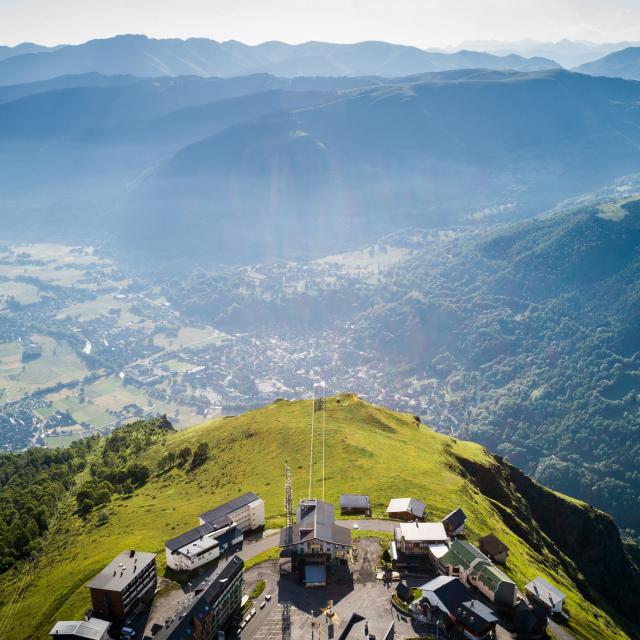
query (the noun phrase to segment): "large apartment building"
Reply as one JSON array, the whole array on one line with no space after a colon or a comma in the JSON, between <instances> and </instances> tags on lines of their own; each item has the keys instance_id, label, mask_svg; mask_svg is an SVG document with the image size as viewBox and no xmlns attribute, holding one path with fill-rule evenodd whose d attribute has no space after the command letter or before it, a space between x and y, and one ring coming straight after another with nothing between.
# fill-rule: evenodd
<instances>
[{"instance_id":1,"label":"large apartment building","mask_svg":"<svg viewBox=\"0 0 640 640\"><path fill-rule=\"evenodd\" d=\"M224 630L233 616L240 612L244 583L244 562L234 555L224 566L197 587L192 599L186 601L185 607L172 616L172 620L154 636L154 640L217 640L219 631Z\"/></svg>"},{"instance_id":2,"label":"large apartment building","mask_svg":"<svg viewBox=\"0 0 640 640\"><path fill-rule=\"evenodd\" d=\"M233 525L239 528L243 533L247 531L258 529L264 526L265 520L265 516L264 501L256 494L252 492L248 492L240 496L208 511L200 515L199 520L201 525L209 523L218 528L227 527Z\"/></svg>"},{"instance_id":3,"label":"large apartment building","mask_svg":"<svg viewBox=\"0 0 640 640\"><path fill-rule=\"evenodd\" d=\"M241 530L235 526L226 527L219 529L212 523L205 523L170 540L165 543L165 550L167 566L177 571L191 571L198 567L236 550L243 543L243 535Z\"/></svg>"},{"instance_id":4,"label":"large apartment building","mask_svg":"<svg viewBox=\"0 0 640 640\"><path fill-rule=\"evenodd\" d=\"M157 583L156 566L155 562L156 554L131 550L122 552L86 585L90 590L93 614L107 620L123 620L128 612L141 600L147 600L153 597Z\"/></svg>"}]
</instances>

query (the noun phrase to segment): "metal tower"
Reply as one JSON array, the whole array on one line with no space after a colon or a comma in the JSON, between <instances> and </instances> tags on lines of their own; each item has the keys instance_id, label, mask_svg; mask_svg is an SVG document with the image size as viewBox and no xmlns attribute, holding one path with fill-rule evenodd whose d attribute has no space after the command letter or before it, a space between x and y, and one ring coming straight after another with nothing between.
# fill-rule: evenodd
<instances>
[{"instance_id":1,"label":"metal tower","mask_svg":"<svg viewBox=\"0 0 640 640\"><path fill-rule=\"evenodd\" d=\"M285 529L287 538L291 536L292 531L291 528L293 524L293 499L291 477L290 466L285 461L285 501L286 523L286 529ZM289 545L292 540L287 539L286 541Z\"/></svg>"}]
</instances>

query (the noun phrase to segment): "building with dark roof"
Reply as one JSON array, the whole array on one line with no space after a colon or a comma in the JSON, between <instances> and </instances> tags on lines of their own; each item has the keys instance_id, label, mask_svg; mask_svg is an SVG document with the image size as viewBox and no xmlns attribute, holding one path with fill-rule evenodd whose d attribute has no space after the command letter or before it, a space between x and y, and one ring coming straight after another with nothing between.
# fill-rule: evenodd
<instances>
[{"instance_id":1,"label":"building with dark roof","mask_svg":"<svg viewBox=\"0 0 640 640\"><path fill-rule=\"evenodd\" d=\"M479 540L479 545L481 550L496 563L501 564L505 564L507 560L509 549L507 545L501 541L498 537L491 533Z\"/></svg>"},{"instance_id":2,"label":"building with dark roof","mask_svg":"<svg viewBox=\"0 0 640 640\"><path fill-rule=\"evenodd\" d=\"M521 600L516 607L514 614L514 627L518 638L522 640L536 640L547 637L546 631L548 623L547 613L547 609L540 605L531 605Z\"/></svg>"},{"instance_id":3,"label":"building with dark roof","mask_svg":"<svg viewBox=\"0 0 640 640\"><path fill-rule=\"evenodd\" d=\"M120 620L141 600L145 601L153 597L157 583L156 566L155 562L156 554L132 550L122 552L86 585L90 589L93 613L101 618L108 620Z\"/></svg>"},{"instance_id":4,"label":"building with dark roof","mask_svg":"<svg viewBox=\"0 0 640 640\"><path fill-rule=\"evenodd\" d=\"M238 549L242 545L243 539L242 531L237 526L230 526L219 528L215 522L203 524L172 539L165 543L165 551L167 566L177 571L191 571L215 559Z\"/></svg>"},{"instance_id":5,"label":"building with dark roof","mask_svg":"<svg viewBox=\"0 0 640 640\"><path fill-rule=\"evenodd\" d=\"M450 576L440 576L419 587L423 596L411 605L412 609L425 619L444 624L449 627L457 626L464 636L473 640L483 640L493 637L493 633L497 620L491 609L472 597L470 590L457 578Z\"/></svg>"},{"instance_id":6,"label":"building with dark roof","mask_svg":"<svg viewBox=\"0 0 640 640\"><path fill-rule=\"evenodd\" d=\"M192 597L170 618L171 622L165 626L154 636L154 640L217 640L218 632L227 626L232 618L239 613L244 585L244 562L237 556L233 556L223 567L199 585Z\"/></svg>"},{"instance_id":7,"label":"building with dark roof","mask_svg":"<svg viewBox=\"0 0 640 640\"><path fill-rule=\"evenodd\" d=\"M110 622L96 618L92 618L84 621L58 621L48 634L56 640L110 640L108 633Z\"/></svg>"},{"instance_id":8,"label":"building with dark roof","mask_svg":"<svg viewBox=\"0 0 640 640\"><path fill-rule=\"evenodd\" d=\"M453 537L461 534L464 530L466 520L466 516L461 508L457 508L442 519L442 521L448 536Z\"/></svg>"},{"instance_id":9,"label":"building with dark roof","mask_svg":"<svg viewBox=\"0 0 640 640\"><path fill-rule=\"evenodd\" d=\"M464 636L470 640L489 640L494 638L495 629L498 619L494 614L491 609L479 601L474 599L461 603L454 612L455 622L456 626L462 631Z\"/></svg>"},{"instance_id":10,"label":"building with dark roof","mask_svg":"<svg viewBox=\"0 0 640 640\"><path fill-rule=\"evenodd\" d=\"M292 567L298 572L306 586L318 586L326 584L326 568L328 563L335 560L347 562L351 546L351 529L336 524L334 506L330 503L314 499L300 501L297 508L295 524L280 531L280 546L292 556Z\"/></svg>"},{"instance_id":11,"label":"building with dark roof","mask_svg":"<svg viewBox=\"0 0 640 640\"><path fill-rule=\"evenodd\" d=\"M340 507L341 515L362 515L367 517L371 516L371 507L369 497L368 495L356 494L342 494L340 497Z\"/></svg>"},{"instance_id":12,"label":"building with dark roof","mask_svg":"<svg viewBox=\"0 0 640 640\"><path fill-rule=\"evenodd\" d=\"M258 495L252 492L248 492L212 509L204 513L199 516L200 524L212 524L218 528L228 527L232 524L238 527L243 533L247 531L258 529L264 526L265 521L264 502Z\"/></svg>"}]
</instances>

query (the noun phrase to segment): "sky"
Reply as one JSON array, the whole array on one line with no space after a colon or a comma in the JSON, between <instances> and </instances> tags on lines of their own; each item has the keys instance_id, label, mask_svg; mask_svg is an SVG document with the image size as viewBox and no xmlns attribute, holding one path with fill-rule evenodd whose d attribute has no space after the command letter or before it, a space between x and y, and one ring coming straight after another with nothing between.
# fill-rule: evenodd
<instances>
[{"instance_id":1,"label":"sky","mask_svg":"<svg viewBox=\"0 0 640 640\"><path fill-rule=\"evenodd\" d=\"M281 40L293 43L314 40L349 42L374 39L413 45L423 48L449 47L468 40L496 40L511 41L526 38L555 41L564 38L605 42L640 40L640 0L0 0L0 44L13 45L27 40L43 44L78 43L94 38L107 37L122 33L143 33L151 37L207 37L219 40L234 39L253 44L269 40Z\"/></svg>"}]
</instances>

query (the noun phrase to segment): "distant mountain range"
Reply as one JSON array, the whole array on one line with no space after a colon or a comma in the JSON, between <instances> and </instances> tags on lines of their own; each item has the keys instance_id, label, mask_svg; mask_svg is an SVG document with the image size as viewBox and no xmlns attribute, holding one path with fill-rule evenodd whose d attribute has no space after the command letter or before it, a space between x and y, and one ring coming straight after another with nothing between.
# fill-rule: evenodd
<instances>
[{"instance_id":1,"label":"distant mountain range","mask_svg":"<svg viewBox=\"0 0 640 640\"><path fill-rule=\"evenodd\" d=\"M524 39L515 41L477 40L464 42L447 52L463 49L482 51L496 55L504 55L515 54L527 57L544 57L554 60L566 68L572 68L585 63L590 62L610 53L624 49L635 44L630 42L602 43L564 39L554 42L546 42L533 39Z\"/></svg>"},{"instance_id":2,"label":"distant mountain range","mask_svg":"<svg viewBox=\"0 0 640 640\"><path fill-rule=\"evenodd\" d=\"M634 80L640 80L640 47L629 47L622 50L614 52L592 62L579 66L576 71L596 76L602 76L617 77Z\"/></svg>"},{"instance_id":3,"label":"distant mountain range","mask_svg":"<svg viewBox=\"0 0 640 640\"><path fill-rule=\"evenodd\" d=\"M96 72L107 75L133 75L143 77L193 75L226 77L259 73L267 73L284 77L307 76L372 76L397 77L426 72L470 68L530 71L559 67L555 61L542 58L526 58L516 55L498 56L481 52L461 51L454 53L430 52L413 47L382 42L362 42L354 44L338 44L315 42L293 45L275 41L253 46L234 41L220 42L203 38L179 39L153 39L140 35L123 35L112 38L90 41L80 45L70 45L52 50L28 50L0 61L0 84L4 85L47 80L62 75Z\"/></svg>"}]
</instances>

